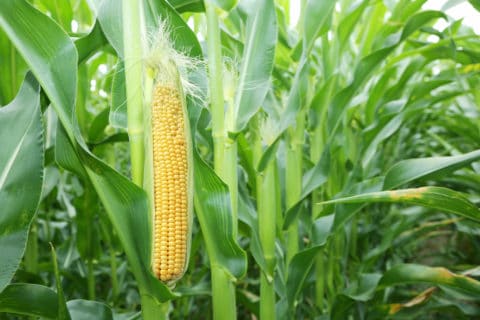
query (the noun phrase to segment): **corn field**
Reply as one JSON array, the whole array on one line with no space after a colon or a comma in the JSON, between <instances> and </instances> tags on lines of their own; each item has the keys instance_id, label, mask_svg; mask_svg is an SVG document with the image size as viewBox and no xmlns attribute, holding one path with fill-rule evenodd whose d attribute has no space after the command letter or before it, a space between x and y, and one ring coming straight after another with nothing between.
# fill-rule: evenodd
<instances>
[{"instance_id":1,"label":"corn field","mask_svg":"<svg viewBox=\"0 0 480 320\"><path fill-rule=\"evenodd\" d=\"M468 15L480 21L479 0L298 0L0 0L0 319L144 320L169 319L282 319L352 320L357 319L480 319L480 36L466 20L453 17L451 9L462 5Z\"/></svg>"}]
</instances>

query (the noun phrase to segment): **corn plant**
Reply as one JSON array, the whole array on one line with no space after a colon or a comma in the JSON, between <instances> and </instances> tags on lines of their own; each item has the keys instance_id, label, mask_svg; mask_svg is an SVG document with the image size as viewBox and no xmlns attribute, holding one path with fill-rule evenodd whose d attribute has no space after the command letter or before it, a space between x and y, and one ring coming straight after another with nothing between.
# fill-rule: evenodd
<instances>
[{"instance_id":1,"label":"corn plant","mask_svg":"<svg viewBox=\"0 0 480 320\"><path fill-rule=\"evenodd\" d=\"M424 8L428 1L275 0L97 0L5 0L0 3L0 311L1 319L258 319L474 319L480 316L479 241L480 80L480 37L469 25L450 16L450 8L468 4L470 14L479 16L477 1L448 1L434 10Z\"/></svg>"}]
</instances>

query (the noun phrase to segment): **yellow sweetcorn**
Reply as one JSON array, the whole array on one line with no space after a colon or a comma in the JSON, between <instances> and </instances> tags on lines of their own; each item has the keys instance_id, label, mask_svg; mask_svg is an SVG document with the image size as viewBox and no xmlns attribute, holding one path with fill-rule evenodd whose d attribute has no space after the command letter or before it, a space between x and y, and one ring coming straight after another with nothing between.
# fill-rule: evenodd
<instances>
[{"instance_id":1,"label":"yellow sweetcorn","mask_svg":"<svg viewBox=\"0 0 480 320\"><path fill-rule=\"evenodd\" d=\"M146 108L144 108L145 142L145 167L144 187L149 196L151 213L150 217L152 238L151 255L151 263L152 273L163 282L171 287L184 273L188 264L193 208L193 157L191 137L184 92L195 98L197 88L189 81L185 73L194 69L197 62L174 48L170 40L170 33L165 22L161 22L158 31L152 40L146 59L144 86Z\"/></svg>"},{"instance_id":2,"label":"yellow sweetcorn","mask_svg":"<svg viewBox=\"0 0 480 320\"><path fill-rule=\"evenodd\" d=\"M153 179L153 244L152 267L154 274L163 282L171 283L180 278L186 269L190 232L190 210L192 203L190 195L191 175L190 145L188 123L182 92L175 85L160 83L154 87L151 114L151 128Z\"/></svg>"}]
</instances>

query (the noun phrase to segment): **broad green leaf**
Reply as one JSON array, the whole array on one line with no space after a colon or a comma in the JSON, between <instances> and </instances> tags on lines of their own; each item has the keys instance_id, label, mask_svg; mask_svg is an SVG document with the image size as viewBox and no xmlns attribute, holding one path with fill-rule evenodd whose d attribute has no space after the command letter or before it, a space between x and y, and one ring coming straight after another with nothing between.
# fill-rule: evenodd
<instances>
[{"instance_id":1,"label":"broad green leaf","mask_svg":"<svg viewBox=\"0 0 480 320\"><path fill-rule=\"evenodd\" d=\"M198 58L202 56L202 52L201 47L194 32L190 28L182 18L166 0L144 0L145 4L146 24L147 30L154 31L158 30L159 24L163 21L167 21L171 32L172 42L175 49L190 56Z\"/></svg>"},{"instance_id":2,"label":"broad green leaf","mask_svg":"<svg viewBox=\"0 0 480 320\"><path fill-rule=\"evenodd\" d=\"M271 145L267 147L265 151L263 153L260 159L256 169L259 172L263 172L266 168L268 164L271 160L275 158L278 147L282 137L280 134Z\"/></svg>"},{"instance_id":3,"label":"broad green leaf","mask_svg":"<svg viewBox=\"0 0 480 320\"><path fill-rule=\"evenodd\" d=\"M8 38L4 32L0 29L0 70L2 70L0 73L0 105L5 105L14 99L21 85L27 70L25 62Z\"/></svg>"},{"instance_id":4,"label":"broad green leaf","mask_svg":"<svg viewBox=\"0 0 480 320\"><path fill-rule=\"evenodd\" d=\"M379 283L379 287L376 289L381 289L392 286L421 282L436 285L443 285L454 288L472 295L480 295L480 282L470 277L453 273L447 269L442 267L432 267L414 264L401 264L393 267L385 273Z\"/></svg>"},{"instance_id":5,"label":"broad green leaf","mask_svg":"<svg viewBox=\"0 0 480 320\"><path fill-rule=\"evenodd\" d=\"M226 11L230 11L232 9L236 6L238 0L204 0L206 1L210 1L214 3L220 8L221 8ZM253 1L251 0L246 0L249 1Z\"/></svg>"},{"instance_id":6,"label":"broad green leaf","mask_svg":"<svg viewBox=\"0 0 480 320\"><path fill-rule=\"evenodd\" d=\"M238 212L239 220L247 224L250 229L250 250L252 255L256 262L262 270L267 271L267 266L263 252L263 249L260 240L260 236L258 224L258 218L257 213L251 204L244 199L245 195L240 195L238 203L239 207Z\"/></svg>"},{"instance_id":7,"label":"broad green leaf","mask_svg":"<svg viewBox=\"0 0 480 320\"><path fill-rule=\"evenodd\" d=\"M363 0L358 6L342 19L338 27L338 32L340 40L340 47L343 48L349 38L352 34L355 27L359 21L368 5L370 4L370 0Z\"/></svg>"},{"instance_id":8,"label":"broad green leaf","mask_svg":"<svg viewBox=\"0 0 480 320\"><path fill-rule=\"evenodd\" d=\"M409 19L405 25L402 31L401 39L400 41L404 40L412 34L421 27L425 25L433 20L437 19L442 18L448 21L447 17L444 12L431 10L429 11L424 11L416 14Z\"/></svg>"},{"instance_id":9,"label":"broad green leaf","mask_svg":"<svg viewBox=\"0 0 480 320\"><path fill-rule=\"evenodd\" d=\"M109 115L109 121L112 126L116 128L120 128L127 129L127 115L126 92L124 64L121 60L121 62L117 63L113 77L111 92L112 97Z\"/></svg>"},{"instance_id":10,"label":"broad green leaf","mask_svg":"<svg viewBox=\"0 0 480 320\"><path fill-rule=\"evenodd\" d=\"M337 204L335 207L335 218L333 231L339 231L349 219L350 219L365 206L365 203L359 202L360 203L342 204ZM342 194L344 194L343 196L351 195L355 195L367 193L373 193L378 192L382 189L383 181L383 177L377 177L371 179L362 181L356 184L345 190Z\"/></svg>"},{"instance_id":11,"label":"broad green leaf","mask_svg":"<svg viewBox=\"0 0 480 320\"><path fill-rule=\"evenodd\" d=\"M357 91L364 83L373 72L393 51L397 45L393 45L376 51L361 59L356 68L355 67L354 78L351 84L337 93L333 99L328 111L328 122L329 130L336 130L338 127L341 121L346 108Z\"/></svg>"},{"instance_id":12,"label":"broad green leaf","mask_svg":"<svg viewBox=\"0 0 480 320\"><path fill-rule=\"evenodd\" d=\"M77 53L74 45L70 38L51 20L36 10L24 1L6 2L0 9L0 25L6 32L19 51L23 55L48 96L64 128L72 148L63 150L57 150L65 153L60 158L64 159L74 159L79 158L87 173L115 228L122 243L132 269L139 284L142 295L147 295L153 300L164 301L174 297L169 289L154 277L150 269L150 232L147 199L145 192L136 186L127 179L93 156L86 147L75 119L74 105L76 85L77 63ZM70 160L70 164L79 160Z\"/></svg>"},{"instance_id":13,"label":"broad green leaf","mask_svg":"<svg viewBox=\"0 0 480 320\"><path fill-rule=\"evenodd\" d=\"M122 5L118 1L104 0L94 2L96 5L98 23L100 24L103 33L110 44L115 50L117 54L120 58L123 58L123 33L120 31L124 29L123 28L122 17L123 17L122 10Z\"/></svg>"},{"instance_id":14,"label":"broad green leaf","mask_svg":"<svg viewBox=\"0 0 480 320\"><path fill-rule=\"evenodd\" d=\"M480 12L480 0L468 0L471 5L478 11Z\"/></svg>"},{"instance_id":15,"label":"broad green leaf","mask_svg":"<svg viewBox=\"0 0 480 320\"><path fill-rule=\"evenodd\" d=\"M92 301L83 300L77 299L79 300L71 300L67 302L67 306L72 320L89 320L93 319L104 320L113 320L113 316L112 311L109 306L103 303Z\"/></svg>"},{"instance_id":16,"label":"broad green leaf","mask_svg":"<svg viewBox=\"0 0 480 320\"><path fill-rule=\"evenodd\" d=\"M264 100L270 85L270 76L272 72L275 53L275 48L278 34L274 0L262 0L260 1L250 1L243 5L247 12L246 38L243 53L241 66L238 83L236 87L235 106L235 131L238 132L243 130L252 116L258 111Z\"/></svg>"},{"instance_id":17,"label":"broad green leaf","mask_svg":"<svg viewBox=\"0 0 480 320\"><path fill-rule=\"evenodd\" d=\"M97 21L94 26L92 30L88 35L81 38L75 41L75 45L77 49L79 57L78 56L79 64L85 62L90 56L99 51L103 47L107 44L107 40L104 35L101 29L99 22Z\"/></svg>"},{"instance_id":18,"label":"broad green leaf","mask_svg":"<svg viewBox=\"0 0 480 320\"><path fill-rule=\"evenodd\" d=\"M364 302L370 300L373 296L379 282L381 278L381 274L363 274L363 273L358 276L358 279L354 280L342 293L336 296L332 306L331 316L332 314L332 320L340 320L345 319L349 317L349 313L352 308L355 304L355 301L360 301Z\"/></svg>"},{"instance_id":19,"label":"broad green leaf","mask_svg":"<svg viewBox=\"0 0 480 320\"><path fill-rule=\"evenodd\" d=\"M53 319L57 319L58 301L56 292L49 288L44 286L33 284L17 283L15 284L9 284L0 295L0 312L6 312L16 314Z\"/></svg>"},{"instance_id":20,"label":"broad green leaf","mask_svg":"<svg viewBox=\"0 0 480 320\"><path fill-rule=\"evenodd\" d=\"M169 2L175 9L177 11L180 13L187 12L198 12L205 11L204 4L202 0L169 0Z\"/></svg>"},{"instance_id":21,"label":"broad green leaf","mask_svg":"<svg viewBox=\"0 0 480 320\"><path fill-rule=\"evenodd\" d=\"M303 250L298 253L293 257L288 269L287 290L287 298L288 304L290 309L293 309L297 298L299 294L302 289L304 282L314 263L315 258L322 248L322 246L316 246Z\"/></svg>"},{"instance_id":22,"label":"broad green leaf","mask_svg":"<svg viewBox=\"0 0 480 320\"><path fill-rule=\"evenodd\" d=\"M308 56L311 50L316 39L328 30L326 24L330 21L336 1L334 0L326 0L322 1L312 0L308 0L306 4L304 24L304 45L303 54L305 57Z\"/></svg>"},{"instance_id":23,"label":"broad green leaf","mask_svg":"<svg viewBox=\"0 0 480 320\"><path fill-rule=\"evenodd\" d=\"M233 222L231 218L230 196L227 187L213 171L211 168L206 165L196 152L194 152L194 175L195 193L194 200L196 213L200 224L209 256L213 264L220 265L232 275L237 278L241 277L246 273L247 265L246 254L239 246L234 236L233 227Z\"/></svg>"},{"instance_id":24,"label":"broad green leaf","mask_svg":"<svg viewBox=\"0 0 480 320\"><path fill-rule=\"evenodd\" d=\"M39 89L38 84L30 74L25 80L16 98L7 106L0 108L0 143L1 147L0 158L0 246L1 250L0 269L0 293L11 280L21 261L25 248L30 225L38 206L42 187L44 154L43 129L40 110Z\"/></svg>"},{"instance_id":25,"label":"broad green leaf","mask_svg":"<svg viewBox=\"0 0 480 320\"><path fill-rule=\"evenodd\" d=\"M463 167L475 161L480 159L480 150L476 150L462 155L446 157L439 157L421 158L404 160L396 164L387 171L383 188L389 190L404 185L412 181L428 177L434 175L438 176L447 174Z\"/></svg>"},{"instance_id":26,"label":"broad green leaf","mask_svg":"<svg viewBox=\"0 0 480 320\"><path fill-rule=\"evenodd\" d=\"M59 0L34 0L33 4L43 12L47 13L48 12L51 17L67 32L71 32L71 22L73 18L73 10L72 6L71 1Z\"/></svg>"},{"instance_id":27,"label":"broad green leaf","mask_svg":"<svg viewBox=\"0 0 480 320\"><path fill-rule=\"evenodd\" d=\"M108 126L109 122L109 117L110 109L106 108L100 112L93 120L90 126L88 133L88 141L94 143L99 141L104 134L104 129Z\"/></svg>"},{"instance_id":28,"label":"broad green leaf","mask_svg":"<svg viewBox=\"0 0 480 320\"><path fill-rule=\"evenodd\" d=\"M289 308L293 308L298 295L302 288L306 278L315 260L314 258L325 244L331 228L333 224L333 215L331 215L322 217L315 222L316 235L314 246L299 252L292 259L288 267L287 290L287 297Z\"/></svg>"},{"instance_id":29,"label":"broad green leaf","mask_svg":"<svg viewBox=\"0 0 480 320\"><path fill-rule=\"evenodd\" d=\"M423 187L419 188L404 189L388 191L384 191L362 194L350 197L341 198L323 202L321 204L356 203L373 203L377 202L398 203L406 203L415 205L419 205L438 210L451 213L471 219L480 222L480 211L475 204L469 201L465 195L447 188L439 187Z\"/></svg>"},{"instance_id":30,"label":"broad green leaf","mask_svg":"<svg viewBox=\"0 0 480 320\"><path fill-rule=\"evenodd\" d=\"M371 299L379 282L382 278L381 274L374 273L364 274L363 273L359 275L358 279L354 281L344 290L343 294L357 301L367 301Z\"/></svg>"},{"instance_id":31,"label":"broad green leaf","mask_svg":"<svg viewBox=\"0 0 480 320\"><path fill-rule=\"evenodd\" d=\"M403 123L404 117L404 113L400 113L388 122L380 131L370 143L363 154L362 165L365 169L374 156L378 149L379 144L386 140L396 132L400 127Z\"/></svg>"},{"instance_id":32,"label":"broad green leaf","mask_svg":"<svg viewBox=\"0 0 480 320\"><path fill-rule=\"evenodd\" d=\"M76 153L75 149L66 132L62 124L58 124L56 132L56 138L54 150L55 152L55 162L60 166L76 174L83 179L88 180L88 175L85 169L78 156L75 155Z\"/></svg>"},{"instance_id":33,"label":"broad green leaf","mask_svg":"<svg viewBox=\"0 0 480 320\"><path fill-rule=\"evenodd\" d=\"M356 301L366 302L372 299L375 292L393 286L409 284L427 283L431 285L436 285L445 286L472 295L477 295L480 291L480 282L472 278L466 276L453 273L447 269L442 267L432 267L414 264L399 264L386 271L384 275L374 274L369 274L361 275L359 280L355 281L341 294L337 296L332 308L332 319L344 319L348 317L351 309ZM409 307L422 302L432 294L434 287L429 290L425 291L419 296L417 296L409 302ZM395 310L402 307L397 304L389 305L390 311ZM396 311L389 314L396 313Z\"/></svg>"}]
</instances>

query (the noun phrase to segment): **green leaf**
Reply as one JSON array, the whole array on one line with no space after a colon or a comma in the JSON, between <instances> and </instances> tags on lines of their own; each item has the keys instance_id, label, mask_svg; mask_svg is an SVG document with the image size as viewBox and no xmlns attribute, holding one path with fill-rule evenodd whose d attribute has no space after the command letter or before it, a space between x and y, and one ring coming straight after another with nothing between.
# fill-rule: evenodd
<instances>
[{"instance_id":1,"label":"green leaf","mask_svg":"<svg viewBox=\"0 0 480 320\"><path fill-rule=\"evenodd\" d=\"M462 291L471 295L479 296L480 292L480 282L472 278L466 276L453 273L447 269L442 267L432 267L414 264L401 264L393 267L384 274L377 289L382 289L391 286L413 283L417 283L421 282L436 285L444 285Z\"/></svg>"},{"instance_id":2,"label":"green leaf","mask_svg":"<svg viewBox=\"0 0 480 320\"><path fill-rule=\"evenodd\" d=\"M362 164L363 168L366 168L374 156L377 151L380 144L391 136L400 128L403 123L404 117L404 113L401 113L394 117L376 134L374 138L370 143L363 154Z\"/></svg>"},{"instance_id":3,"label":"green leaf","mask_svg":"<svg viewBox=\"0 0 480 320\"><path fill-rule=\"evenodd\" d=\"M67 302L67 306L72 320L89 320L93 319L104 320L113 320L113 316L112 311L109 306L103 303L78 299L76 300L72 300Z\"/></svg>"},{"instance_id":4,"label":"green leaf","mask_svg":"<svg viewBox=\"0 0 480 320\"><path fill-rule=\"evenodd\" d=\"M27 71L27 67L24 61L4 32L0 29L0 69L3 72L0 72L0 105L5 105L13 100L22 83L22 82Z\"/></svg>"},{"instance_id":5,"label":"green leaf","mask_svg":"<svg viewBox=\"0 0 480 320\"><path fill-rule=\"evenodd\" d=\"M423 187L419 188L405 189L398 190L375 192L362 194L350 197L341 198L323 202L320 204L349 203L373 203L377 202L396 203L406 203L415 205L419 205L438 210L451 213L471 219L480 222L480 211L475 204L471 203L465 195L447 188L439 187Z\"/></svg>"},{"instance_id":6,"label":"green leaf","mask_svg":"<svg viewBox=\"0 0 480 320\"><path fill-rule=\"evenodd\" d=\"M204 0L206 1L210 1L216 4L217 7L221 8L226 11L229 11L236 6L237 2L237 0ZM249 1L254 2L253 0L247 0L243 2Z\"/></svg>"},{"instance_id":7,"label":"green leaf","mask_svg":"<svg viewBox=\"0 0 480 320\"><path fill-rule=\"evenodd\" d=\"M0 26L7 34L14 45L30 66L35 65L32 71L54 104L61 105L61 101L65 100L65 108L57 111L59 118L65 121L72 121L73 108L75 99L76 85L76 73L77 53L73 44L65 33L51 20L35 9L23 0L18 1L10 1L3 3L0 9ZM57 87L62 89L57 92L53 89ZM67 40L68 44L61 46ZM32 24L33 21L42 23ZM73 70L76 72L66 72Z\"/></svg>"},{"instance_id":8,"label":"green leaf","mask_svg":"<svg viewBox=\"0 0 480 320\"><path fill-rule=\"evenodd\" d=\"M57 258L55 250L52 244L50 243L52 259L52 261L54 272L57 291L58 306L57 313L58 318L61 319L70 320L71 318L67 308L66 301L63 290L62 285L60 274L58 266Z\"/></svg>"},{"instance_id":9,"label":"green leaf","mask_svg":"<svg viewBox=\"0 0 480 320\"><path fill-rule=\"evenodd\" d=\"M194 152L194 177L195 191L194 200L196 213L201 227L204 239L212 264L216 264L220 265L232 275L237 278L241 277L246 273L247 263L246 253L240 248L234 236L229 193L227 187L213 171L211 168L206 165L196 152Z\"/></svg>"},{"instance_id":10,"label":"green leaf","mask_svg":"<svg viewBox=\"0 0 480 320\"><path fill-rule=\"evenodd\" d=\"M73 18L73 11L71 1L59 0L35 0L34 4L38 7L44 12L48 12L53 19L68 33L71 29L71 22Z\"/></svg>"},{"instance_id":11,"label":"green leaf","mask_svg":"<svg viewBox=\"0 0 480 320\"><path fill-rule=\"evenodd\" d=\"M203 0L169 0L169 3L174 7L176 11L180 13L187 12L201 12L205 11Z\"/></svg>"},{"instance_id":12,"label":"green leaf","mask_svg":"<svg viewBox=\"0 0 480 320\"><path fill-rule=\"evenodd\" d=\"M331 19L331 18L336 1L334 0L325 0L321 1L315 0L308 0L306 4L305 12L304 27L304 45L303 54L306 58L310 52L313 47L315 40L328 30L327 25Z\"/></svg>"},{"instance_id":13,"label":"green leaf","mask_svg":"<svg viewBox=\"0 0 480 320\"><path fill-rule=\"evenodd\" d=\"M55 152L55 162L60 166L65 169L74 173L85 180L88 180L88 175L75 150L75 148L70 140L62 124L58 124L56 132L56 137L54 150Z\"/></svg>"},{"instance_id":14,"label":"green leaf","mask_svg":"<svg viewBox=\"0 0 480 320\"><path fill-rule=\"evenodd\" d=\"M43 130L40 108L40 97L38 84L30 74L25 80L16 98L8 105L0 109L0 143L1 147L0 158L0 205L1 209L0 222L0 245L2 257L0 261L0 293L11 280L21 261L26 245L29 227L37 209L41 193L43 177L43 163L44 159Z\"/></svg>"},{"instance_id":15,"label":"green leaf","mask_svg":"<svg viewBox=\"0 0 480 320\"><path fill-rule=\"evenodd\" d=\"M107 107L98 114L93 120L88 131L88 141L94 143L98 142L104 134L105 128L108 126L109 122L109 117L110 109Z\"/></svg>"},{"instance_id":16,"label":"green leaf","mask_svg":"<svg viewBox=\"0 0 480 320\"><path fill-rule=\"evenodd\" d=\"M5 312L30 316L33 316L52 319L57 319L58 301L56 292L47 287L33 284L15 283L17 284L9 284L0 295L0 312Z\"/></svg>"},{"instance_id":17,"label":"green leaf","mask_svg":"<svg viewBox=\"0 0 480 320\"><path fill-rule=\"evenodd\" d=\"M480 11L480 0L468 0L469 3L478 11Z\"/></svg>"},{"instance_id":18,"label":"green leaf","mask_svg":"<svg viewBox=\"0 0 480 320\"><path fill-rule=\"evenodd\" d=\"M269 145L263 153L260 159L256 169L258 172L262 172L266 169L269 162L275 158L278 147L281 140L282 135L280 135Z\"/></svg>"},{"instance_id":19,"label":"green leaf","mask_svg":"<svg viewBox=\"0 0 480 320\"><path fill-rule=\"evenodd\" d=\"M242 61L238 83L236 88L235 107L235 131L238 132L243 130L252 116L258 111L264 100L270 85L270 76L272 72L278 32L274 1L273 0L249 1L244 6L247 12L246 38L243 52Z\"/></svg>"},{"instance_id":20,"label":"green leaf","mask_svg":"<svg viewBox=\"0 0 480 320\"><path fill-rule=\"evenodd\" d=\"M287 290L287 298L289 309L293 309L297 298L302 288L306 278L312 267L316 257L318 253L322 248L321 246L316 246L301 251L293 257L288 269Z\"/></svg>"},{"instance_id":21,"label":"green leaf","mask_svg":"<svg viewBox=\"0 0 480 320\"><path fill-rule=\"evenodd\" d=\"M250 251L252 255L259 267L263 270L267 271L267 266L264 255L263 250L260 239L260 234L258 224L258 216L256 211L252 204L247 202L244 198L247 196L240 194L238 203L239 207L238 213L239 215L239 220L245 223L250 229Z\"/></svg>"},{"instance_id":22,"label":"green leaf","mask_svg":"<svg viewBox=\"0 0 480 320\"><path fill-rule=\"evenodd\" d=\"M462 155L446 157L435 157L411 159L401 161L388 170L385 178L384 189L392 189L406 184L412 181L433 176L433 175L438 176L447 174L463 167L475 161L480 159L480 150L476 150Z\"/></svg>"},{"instance_id":23,"label":"green leaf","mask_svg":"<svg viewBox=\"0 0 480 320\"><path fill-rule=\"evenodd\" d=\"M112 126L116 128L127 129L127 113L126 94L125 73L123 60L117 63L115 68L115 72L113 76L111 92L112 100L110 108L109 117L109 121Z\"/></svg>"},{"instance_id":24,"label":"green leaf","mask_svg":"<svg viewBox=\"0 0 480 320\"><path fill-rule=\"evenodd\" d=\"M101 29L100 25L97 20L92 31L88 35L81 38L75 41L75 45L77 49L79 57L79 64L84 62L101 48L108 43Z\"/></svg>"},{"instance_id":25,"label":"green leaf","mask_svg":"<svg viewBox=\"0 0 480 320\"><path fill-rule=\"evenodd\" d=\"M111 45L115 50L120 58L123 58L123 35L122 31L123 29L122 16L123 18L122 9L122 5L118 3L118 1L107 0L95 1L97 14L97 18L102 30L105 37Z\"/></svg>"},{"instance_id":26,"label":"green leaf","mask_svg":"<svg viewBox=\"0 0 480 320\"><path fill-rule=\"evenodd\" d=\"M437 18L446 18L444 13L437 11L425 11L413 15L406 23L402 30L402 34L399 40L395 44L380 49L372 53L361 59L355 69L353 81L346 87L339 92L334 98L328 110L328 120L329 130L336 130L339 126L346 108L360 87L364 85L368 78L379 65L405 40L414 32L426 24ZM332 139L335 135L331 135Z\"/></svg>"},{"instance_id":27,"label":"green leaf","mask_svg":"<svg viewBox=\"0 0 480 320\"><path fill-rule=\"evenodd\" d=\"M301 251L294 256L288 267L288 275L286 287L287 287L287 297L289 308L293 308L297 298L302 288L306 278L315 260L314 258L325 244L333 224L334 218L333 214L319 218L315 223L315 245L307 249Z\"/></svg>"},{"instance_id":28,"label":"green leaf","mask_svg":"<svg viewBox=\"0 0 480 320\"><path fill-rule=\"evenodd\" d=\"M404 29L402 30L401 41L407 38L417 30L421 27L435 19L442 18L448 22L448 19L444 12L438 11L428 10L430 11L424 11L416 14L409 19L405 25Z\"/></svg>"},{"instance_id":29,"label":"green leaf","mask_svg":"<svg viewBox=\"0 0 480 320\"><path fill-rule=\"evenodd\" d=\"M332 306L332 310L331 312L333 320L340 320L348 318L349 312L355 304L355 301L360 301L364 302L370 300L373 296L379 282L381 278L381 274L365 274L363 273L358 276L358 279L354 280L342 293L336 296Z\"/></svg>"},{"instance_id":30,"label":"green leaf","mask_svg":"<svg viewBox=\"0 0 480 320\"><path fill-rule=\"evenodd\" d=\"M340 47L343 48L350 36L351 36L356 25L360 20L365 10L370 3L370 1L366 0L361 2L358 6L342 19L338 27L338 33L340 40Z\"/></svg>"},{"instance_id":31,"label":"green leaf","mask_svg":"<svg viewBox=\"0 0 480 320\"><path fill-rule=\"evenodd\" d=\"M161 21L167 21L170 29L172 32L172 41L175 49L188 55L197 58L202 56L202 50L195 34L183 19L166 0L145 0L146 16L146 24L147 30L158 30ZM112 2L116 4L116 0Z\"/></svg>"}]
</instances>

